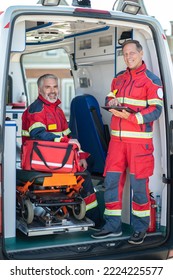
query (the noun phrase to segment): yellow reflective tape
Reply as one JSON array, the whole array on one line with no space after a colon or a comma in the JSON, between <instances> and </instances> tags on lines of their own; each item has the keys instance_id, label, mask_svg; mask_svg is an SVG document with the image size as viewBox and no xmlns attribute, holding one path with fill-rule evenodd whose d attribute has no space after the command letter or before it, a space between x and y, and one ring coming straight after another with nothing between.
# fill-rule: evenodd
<instances>
[{"instance_id":1,"label":"yellow reflective tape","mask_svg":"<svg viewBox=\"0 0 173 280\"><path fill-rule=\"evenodd\" d=\"M60 142L62 138L63 137L58 137L60 138L54 138L54 142Z\"/></svg>"},{"instance_id":2,"label":"yellow reflective tape","mask_svg":"<svg viewBox=\"0 0 173 280\"><path fill-rule=\"evenodd\" d=\"M105 209L104 214L110 216L121 216L122 210L111 210Z\"/></svg>"},{"instance_id":3,"label":"yellow reflective tape","mask_svg":"<svg viewBox=\"0 0 173 280\"><path fill-rule=\"evenodd\" d=\"M98 206L97 200L93 201L93 202L86 205L86 211L90 210Z\"/></svg>"},{"instance_id":4,"label":"yellow reflective tape","mask_svg":"<svg viewBox=\"0 0 173 280\"><path fill-rule=\"evenodd\" d=\"M22 130L21 133L22 136L29 137L30 135L28 131L26 130Z\"/></svg>"},{"instance_id":5,"label":"yellow reflective tape","mask_svg":"<svg viewBox=\"0 0 173 280\"><path fill-rule=\"evenodd\" d=\"M124 131L120 131L112 130L111 133L111 135L119 137L121 136L122 137L137 138L149 139L153 137L153 132L138 132Z\"/></svg>"},{"instance_id":6,"label":"yellow reflective tape","mask_svg":"<svg viewBox=\"0 0 173 280\"><path fill-rule=\"evenodd\" d=\"M64 137L62 136L67 135L72 132L69 130L71 129L66 129L66 130L59 132L49 132L52 133L60 137Z\"/></svg>"},{"instance_id":7,"label":"yellow reflective tape","mask_svg":"<svg viewBox=\"0 0 173 280\"><path fill-rule=\"evenodd\" d=\"M43 127L46 129L46 126L44 124L40 122L37 122L35 123L31 126L29 127L29 131L30 133L33 129Z\"/></svg>"},{"instance_id":8,"label":"yellow reflective tape","mask_svg":"<svg viewBox=\"0 0 173 280\"><path fill-rule=\"evenodd\" d=\"M147 100L139 100L131 98L123 97L117 97L117 98L119 102L124 104L128 106L128 105L139 106L145 107L148 105L146 104L153 105L158 105L162 107L163 105L163 100L157 99L150 99L146 101Z\"/></svg>"},{"instance_id":9,"label":"yellow reflective tape","mask_svg":"<svg viewBox=\"0 0 173 280\"><path fill-rule=\"evenodd\" d=\"M62 132L64 134L62 135L67 135L71 133L71 130L68 128Z\"/></svg>"},{"instance_id":10,"label":"yellow reflective tape","mask_svg":"<svg viewBox=\"0 0 173 280\"><path fill-rule=\"evenodd\" d=\"M55 124L49 124L48 126L48 130L56 130L57 129L57 125Z\"/></svg>"},{"instance_id":11,"label":"yellow reflective tape","mask_svg":"<svg viewBox=\"0 0 173 280\"><path fill-rule=\"evenodd\" d=\"M132 214L138 217L146 217L150 216L150 210L141 211L133 210L132 208Z\"/></svg>"},{"instance_id":12,"label":"yellow reflective tape","mask_svg":"<svg viewBox=\"0 0 173 280\"><path fill-rule=\"evenodd\" d=\"M56 135L60 137L64 136L63 135L63 133L61 132L49 132Z\"/></svg>"},{"instance_id":13,"label":"yellow reflective tape","mask_svg":"<svg viewBox=\"0 0 173 280\"><path fill-rule=\"evenodd\" d=\"M156 105L163 106L163 100L157 99L150 99L149 101L148 99L148 104L151 105Z\"/></svg>"},{"instance_id":14,"label":"yellow reflective tape","mask_svg":"<svg viewBox=\"0 0 173 280\"><path fill-rule=\"evenodd\" d=\"M125 98L121 97L117 97L117 98L119 102L124 104L128 106L128 105L139 106L146 107L147 105L147 101L145 100L138 100L130 98L124 97Z\"/></svg>"},{"instance_id":15,"label":"yellow reflective tape","mask_svg":"<svg viewBox=\"0 0 173 280\"><path fill-rule=\"evenodd\" d=\"M137 113L136 115L135 113L136 119L137 117L138 124L143 124L144 123L142 114L141 113Z\"/></svg>"},{"instance_id":16,"label":"yellow reflective tape","mask_svg":"<svg viewBox=\"0 0 173 280\"><path fill-rule=\"evenodd\" d=\"M34 129L37 128L44 127L46 130L46 126L40 122L38 122L34 123L29 129L29 132ZM62 136L67 135L71 133L71 131L68 127L66 130L59 132L51 132L59 136ZM52 124L55 125L57 124Z\"/></svg>"}]
</instances>

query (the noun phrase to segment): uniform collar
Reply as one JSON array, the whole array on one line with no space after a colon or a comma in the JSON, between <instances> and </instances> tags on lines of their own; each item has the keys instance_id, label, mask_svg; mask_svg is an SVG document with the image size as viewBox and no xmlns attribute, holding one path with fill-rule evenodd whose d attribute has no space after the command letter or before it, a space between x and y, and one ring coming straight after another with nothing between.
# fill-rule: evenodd
<instances>
[{"instance_id":1,"label":"uniform collar","mask_svg":"<svg viewBox=\"0 0 173 280\"><path fill-rule=\"evenodd\" d=\"M38 99L39 99L44 103L50 106L54 106L52 107L57 106L61 103L60 99L59 99L54 103L49 102L49 101L44 98L43 97L43 96L39 94Z\"/></svg>"},{"instance_id":2,"label":"uniform collar","mask_svg":"<svg viewBox=\"0 0 173 280\"><path fill-rule=\"evenodd\" d=\"M131 71L128 67L127 69L127 73L132 75L133 76L137 76L142 73L146 70L146 65L144 61L142 61L142 65L136 69L132 70Z\"/></svg>"}]
</instances>

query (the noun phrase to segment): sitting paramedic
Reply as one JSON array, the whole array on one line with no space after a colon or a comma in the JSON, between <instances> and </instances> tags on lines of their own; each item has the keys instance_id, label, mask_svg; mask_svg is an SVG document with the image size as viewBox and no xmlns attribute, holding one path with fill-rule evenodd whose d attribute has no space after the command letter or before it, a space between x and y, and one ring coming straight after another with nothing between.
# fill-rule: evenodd
<instances>
[{"instance_id":1,"label":"sitting paramedic","mask_svg":"<svg viewBox=\"0 0 173 280\"><path fill-rule=\"evenodd\" d=\"M70 129L68 128L68 124L64 114L62 110L59 106L61 102L58 98L59 94L58 85L58 79L55 75L51 74L46 74L38 78L37 82L38 88L38 97L25 111L22 116L22 144L29 139L35 139L51 141L60 142L67 142L72 144L76 144L80 149L80 145L77 139L70 138ZM86 205L86 216L95 222L95 227L99 227L100 222L100 218L99 209L95 193L93 187L90 174L87 172L88 176L85 176L85 180L83 184L83 189L81 194L85 201ZM87 163L85 157L86 153L80 152L80 164L85 170L87 167Z\"/></svg>"},{"instance_id":2,"label":"sitting paramedic","mask_svg":"<svg viewBox=\"0 0 173 280\"><path fill-rule=\"evenodd\" d=\"M121 107L123 105L128 107L135 111L130 113L126 110L118 110L112 109L108 110L112 113L111 126L111 139L109 145L104 172L105 180L105 217L106 223L100 232L93 234L92 238L106 238L110 236L118 236L122 235L122 224L121 220L122 206L122 198L123 190L126 178L126 169L129 168L130 182L132 189L132 226L134 231L128 241L131 244L139 244L143 243L150 220L149 186L149 178L153 173L154 168L153 145L152 136L153 138L153 122L158 119L162 111L162 103L163 93L161 80L153 73L146 68L146 65L142 59L143 55L143 49L140 43L135 40L127 40L122 46L122 50L125 62L127 66L126 71L122 72L113 79L111 87L111 91L106 98L106 106L117 105Z\"/></svg>"}]
</instances>

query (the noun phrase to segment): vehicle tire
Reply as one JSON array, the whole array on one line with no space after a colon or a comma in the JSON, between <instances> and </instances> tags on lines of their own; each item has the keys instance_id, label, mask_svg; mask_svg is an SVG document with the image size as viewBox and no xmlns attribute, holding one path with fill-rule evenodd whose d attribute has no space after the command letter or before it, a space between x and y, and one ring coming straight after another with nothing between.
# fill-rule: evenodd
<instances>
[{"instance_id":1,"label":"vehicle tire","mask_svg":"<svg viewBox=\"0 0 173 280\"><path fill-rule=\"evenodd\" d=\"M72 209L74 217L79 220L81 220L85 217L86 211L86 205L84 200L81 200L83 201L79 204L73 205Z\"/></svg>"},{"instance_id":2,"label":"vehicle tire","mask_svg":"<svg viewBox=\"0 0 173 280\"><path fill-rule=\"evenodd\" d=\"M22 212L22 217L27 224L31 224L34 218L34 211L33 206L30 200L28 199L27 198L24 202L24 212Z\"/></svg>"}]
</instances>

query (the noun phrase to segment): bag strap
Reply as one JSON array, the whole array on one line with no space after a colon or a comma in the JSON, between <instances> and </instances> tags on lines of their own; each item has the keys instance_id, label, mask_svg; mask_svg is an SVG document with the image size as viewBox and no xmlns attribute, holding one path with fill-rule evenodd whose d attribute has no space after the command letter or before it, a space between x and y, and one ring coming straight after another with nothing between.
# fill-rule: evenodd
<instances>
[{"instance_id":1,"label":"bag strap","mask_svg":"<svg viewBox=\"0 0 173 280\"><path fill-rule=\"evenodd\" d=\"M38 156L43 162L45 166L51 170L56 170L60 169L66 164L68 160L73 147L72 143L71 145L70 143L67 148L66 153L63 159L62 164L61 166L56 168L52 168L49 166L48 165L43 156L41 152L38 147L38 142L34 142L33 145L33 151L35 151ZM32 169L34 169L33 167Z\"/></svg>"}]
</instances>

